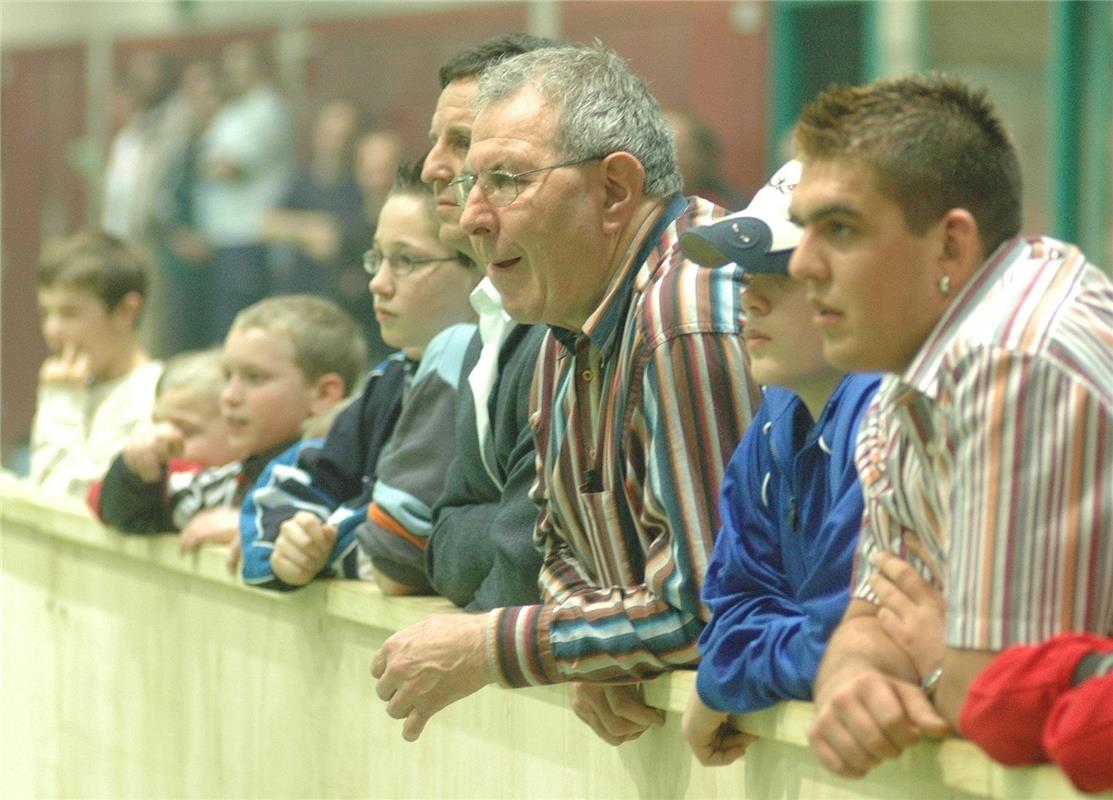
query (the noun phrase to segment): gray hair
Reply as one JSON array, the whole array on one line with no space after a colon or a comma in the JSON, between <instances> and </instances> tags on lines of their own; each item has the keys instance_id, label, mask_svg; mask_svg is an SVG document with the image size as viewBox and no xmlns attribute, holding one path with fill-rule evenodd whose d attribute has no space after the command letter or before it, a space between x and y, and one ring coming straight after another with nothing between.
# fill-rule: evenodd
<instances>
[{"instance_id":1,"label":"gray hair","mask_svg":"<svg viewBox=\"0 0 1113 800\"><path fill-rule=\"evenodd\" d=\"M553 106L557 121L555 143L565 159L586 159L627 151L639 160L645 171L645 195L666 196L682 190L683 182L677 162L674 134L657 101L642 78L635 74L619 55L597 43L535 50L494 64L481 74L474 106L477 113L493 104L507 100L527 86L536 90Z\"/></svg>"}]
</instances>

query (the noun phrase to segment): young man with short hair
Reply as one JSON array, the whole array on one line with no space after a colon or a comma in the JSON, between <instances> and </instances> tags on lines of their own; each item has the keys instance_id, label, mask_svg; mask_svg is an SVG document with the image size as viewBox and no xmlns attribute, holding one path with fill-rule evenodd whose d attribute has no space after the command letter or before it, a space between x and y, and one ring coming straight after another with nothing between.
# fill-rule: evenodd
<instances>
[{"instance_id":1,"label":"young man with short hair","mask_svg":"<svg viewBox=\"0 0 1113 800\"><path fill-rule=\"evenodd\" d=\"M1065 629L1109 634L1113 627L1113 381L1113 283L1075 247L1046 237L1020 238L1021 180L1016 152L988 99L956 79L934 75L881 80L862 87L831 87L804 109L794 140L805 169L792 200L793 217L806 229L790 263L790 274L805 284L828 361L844 369L888 372L862 425L856 457L865 500L864 524L851 603L819 669L811 741L821 761L838 774L858 777L926 735L938 735L955 725L970 682L1001 650L1013 644L1039 641ZM896 554L942 591L945 604L946 647L927 674L881 626L873 579L883 553Z\"/></svg>"}]
</instances>

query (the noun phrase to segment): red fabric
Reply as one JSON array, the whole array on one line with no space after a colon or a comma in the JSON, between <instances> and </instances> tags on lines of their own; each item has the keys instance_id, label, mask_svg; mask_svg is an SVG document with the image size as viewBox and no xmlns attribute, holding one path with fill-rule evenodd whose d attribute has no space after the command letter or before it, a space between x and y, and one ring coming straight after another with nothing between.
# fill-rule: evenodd
<instances>
[{"instance_id":1,"label":"red fabric","mask_svg":"<svg viewBox=\"0 0 1113 800\"><path fill-rule=\"evenodd\" d=\"M101 515L101 497L103 485L103 479L98 479L89 486L86 496L86 502L89 507L97 518L103 523L104 521Z\"/></svg>"},{"instance_id":2,"label":"red fabric","mask_svg":"<svg viewBox=\"0 0 1113 800\"><path fill-rule=\"evenodd\" d=\"M1071 689L1072 676L1082 658L1090 652L1113 650L1113 639L1087 634L1061 634L1039 645L1011 647L1004 651L972 682L960 714L959 725L962 734L977 744L994 759L1011 766L1035 763L1050 760L1043 742L1044 727L1052 708L1061 695Z\"/></svg>"},{"instance_id":3,"label":"red fabric","mask_svg":"<svg viewBox=\"0 0 1113 800\"><path fill-rule=\"evenodd\" d=\"M1060 697L1051 710L1043 735L1043 745L1051 760L1059 765L1077 788L1087 792L1099 792L1113 790L1113 674L1087 679ZM1107 640L1104 650L1113 650L1113 640Z\"/></svg>"}]
</instances>

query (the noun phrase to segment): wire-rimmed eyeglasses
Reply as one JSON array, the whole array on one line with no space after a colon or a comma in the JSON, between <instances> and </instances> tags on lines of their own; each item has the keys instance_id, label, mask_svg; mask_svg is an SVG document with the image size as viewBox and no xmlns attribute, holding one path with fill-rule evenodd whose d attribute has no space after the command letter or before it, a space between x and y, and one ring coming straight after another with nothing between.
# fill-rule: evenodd
<instances>
[{"instance_id":1,"label":"wire-rimmed eyeglasses","mask_svg":"<svg viewBox=\"0 0 1113 800\"><path fill-rule=\"evenodd\" d=\"M363 259L363 266L365 271L370 277L374 278L382 268L383 263L389 263L392 272L395 277L404 277L411 274L420 267L439 262L458 260L458 256L428 257L416 257L404 252L396 253L387 256L380 250L375 248L365 252Z\"/></svg>"},{"instance_id":2,"label":"wire-rimmed eyeglasses","mask_svg":"<svg viewBox=\"0 0 1113 800\"><path fill-rule=\"evenodd\" d=\"M524 176L550 170L578 165L602 159L600 155L512 173L501 170L484 170L477 172L465 172L449 182L457 204L462 207L466 204L467 199L474 187L478 186L480 190L495 207L505 207L513 203L517 198L520 190L519 179Z\"/></svg>"}]
</instances>

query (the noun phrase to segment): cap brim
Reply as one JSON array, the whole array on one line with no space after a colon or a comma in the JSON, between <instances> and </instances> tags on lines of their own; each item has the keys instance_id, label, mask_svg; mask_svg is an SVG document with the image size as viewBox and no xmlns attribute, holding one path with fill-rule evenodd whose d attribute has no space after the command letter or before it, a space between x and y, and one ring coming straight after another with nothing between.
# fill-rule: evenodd
<instances>
[{"instance_id":1,"label":"cap brim","mask_svg":"<svg viewBox=\"0 0 1113 800\"><path fill-rule=\"evenodd\" d=\"M731 263L731 259L709 239L708 230L711 226L707 226L684 232L680 238L680 248L685 257L701 266L715 268Z\"/></svg>"},{"instance_id":2,"label":"cap brim","mask_svg":"<svg viewBox=\"0 0 1113 800\"><path fill-rule=\"evenodd\" d=\"M789 218L789 204L792 190L798 182L801 168L800 161L789 161L780 168L763 188L758 191L746 209L729 215L717 221L683 233L680 238L680 247L685 256L695 263L708 267L719 267L733 262L747 272L786 274L792 252L799 242L803 230Z\"/></svg>"}]
</instances>

